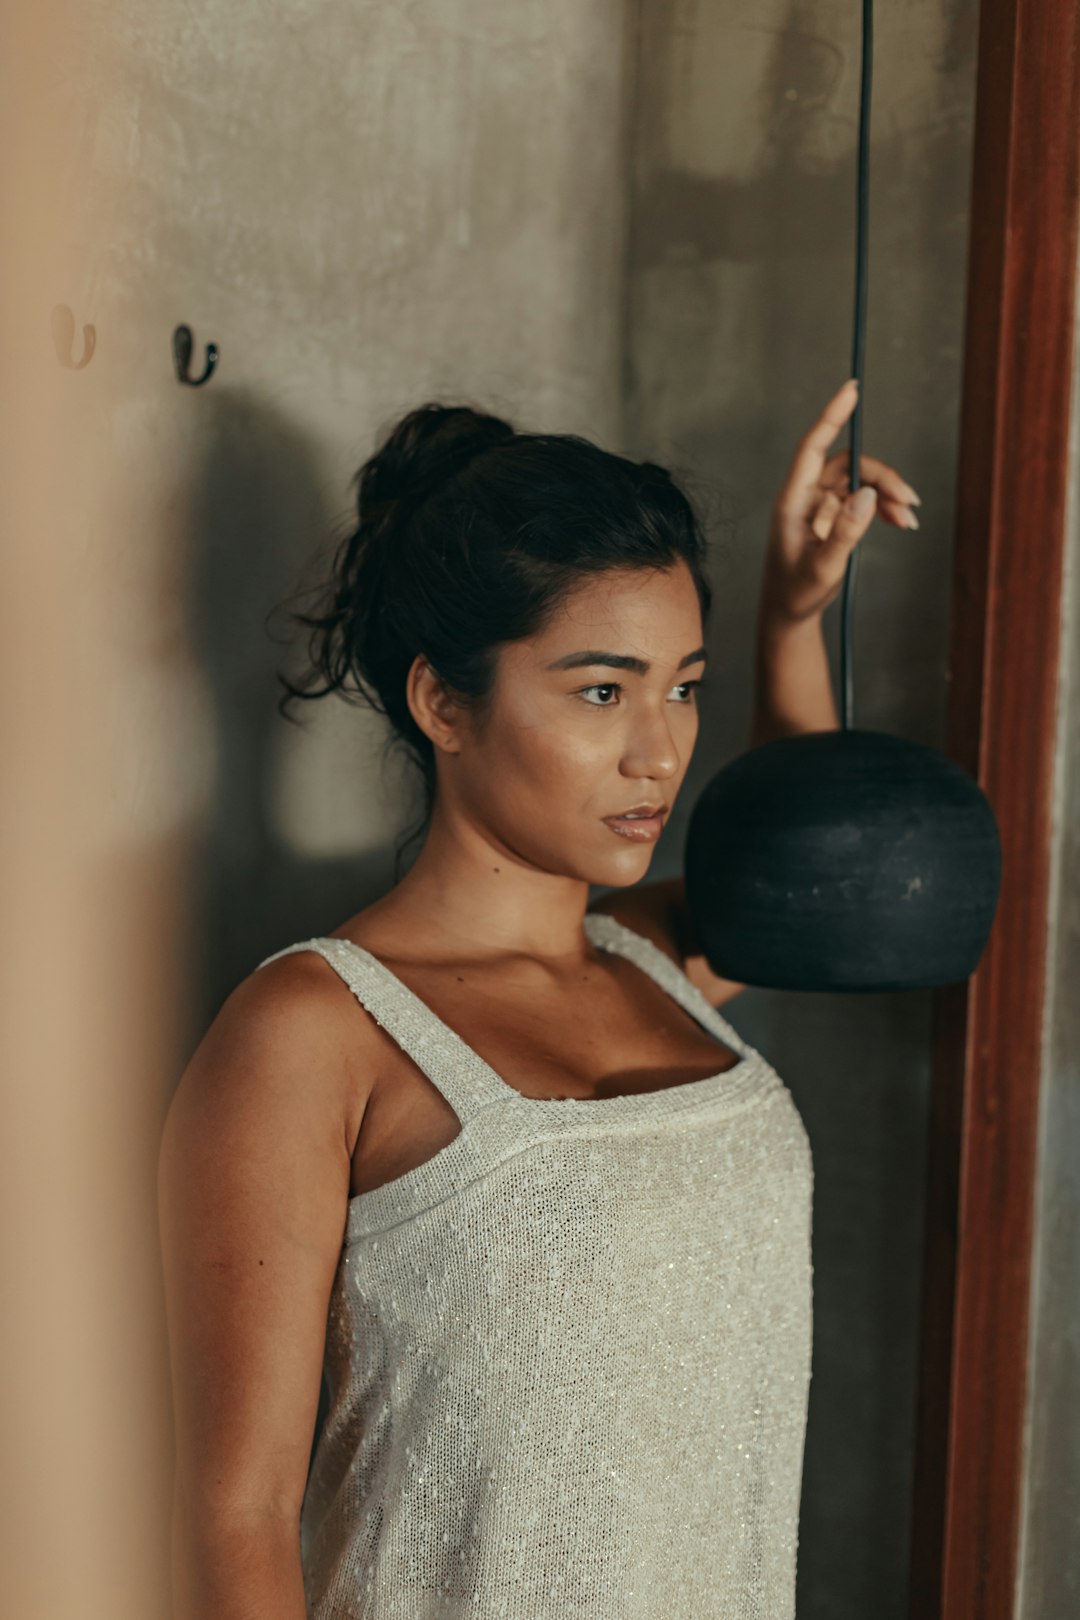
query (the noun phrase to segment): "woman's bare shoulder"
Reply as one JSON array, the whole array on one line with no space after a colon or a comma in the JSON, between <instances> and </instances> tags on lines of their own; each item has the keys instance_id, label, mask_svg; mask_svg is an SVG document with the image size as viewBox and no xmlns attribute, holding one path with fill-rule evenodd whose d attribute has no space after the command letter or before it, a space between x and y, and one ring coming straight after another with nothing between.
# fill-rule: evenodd
<instances>
[{"instance_id":1,"label":"woman's bare shoulder","mask_svg":"<svg viewBox=\"0 0 1080 1620\"><path fill-rule=\"evenodd\" d=\"M588 912L608 915L649 939L682 968L683 962L673 915L679 897L673 880L659 880L625 889L612 890L590 903Z\"/></svg>"},{"instance_id":2,"label":"woman's bare shoulder","mask_svg":"<svg viewBox=\"0 0 1080 1620\"><path fill-rule=\"evenodd\" d=\"M261 963L236 984L225 1000L206 1035L222 1043L241 1041L248 1044L291 1048L294 1044L306 1049L313 1040L325 1050L339 1042L342 1027L354 1032L374 1022L363 1017L357 1001L334 967L316 950L294 950Z\"/></svg>"},{"instance_id":3,"label":"woman's bare shoulder","mask_svg":"<svg viewBox=\"0 0 1080 1620\"><path fill-rule=\"evenodd\" d=\"M345 1140L353 1140L373 1081L379 1031L333 968L317 951L295 951L260 964L236 984L222 1003L183 1071L173 1102L172 1114L196 1112L208 1120L220 1113L272 1116L279 1130L302 1121L305 1129L320 1120L328 1137L340 1132Z\"/></svg>"},{"instance_id":4,"label":"woman's bare shoulder","mask_svg":"<svg viewBox=\"0 0 1080 1620\"><path fill-rule=\"evenodd\" d=\"M680 876L611 891L590 904L588 911L607 914L649 939L674 961L714 1007L719 1007L744 989L745 985L719 976L712 971L695 932L686 899L684 878Z\"/></svg>"}]
</instances>

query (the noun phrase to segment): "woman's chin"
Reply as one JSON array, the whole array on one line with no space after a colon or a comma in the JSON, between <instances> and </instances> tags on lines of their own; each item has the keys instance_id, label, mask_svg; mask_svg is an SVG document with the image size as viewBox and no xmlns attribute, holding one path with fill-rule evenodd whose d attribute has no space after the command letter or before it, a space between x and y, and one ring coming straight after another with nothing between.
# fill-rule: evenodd
<instances>
[{"instance_id":1,"label":"woman's chin","mask_svg":"<svg viewBox=\"0 0 1080 1620\"><path fill-rule=\"evenodd\" d=\"M617 840L613 837L612 842L614 847L609 851L604 864L612 874L624 874L624 881L631 882L635 881L649 868L655 849L655 844L651 843ZM618 882L618 877L613 875L611 881Z\"/></svg>"}]
</instances>

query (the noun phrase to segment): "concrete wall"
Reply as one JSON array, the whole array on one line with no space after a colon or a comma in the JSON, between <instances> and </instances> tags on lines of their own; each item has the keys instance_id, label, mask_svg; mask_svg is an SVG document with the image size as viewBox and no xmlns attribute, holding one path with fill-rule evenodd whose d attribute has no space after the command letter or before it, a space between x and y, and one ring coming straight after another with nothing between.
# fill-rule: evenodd
<instances>
[{"instance_id":1,"label":"concrete wall","mask_svg":"<svg viewBox=\"0 0 1080 1620\"><path fill-rule=\"evenodd\" d=\"M575 429L614 443L621 419L626 121L623 0L424 1L406 6L312 0L277 11L248 0L103 0L83 12L63 63L74 140L65 189L70 251L42 305L61 299L98 327L98 354L79 380L92 429L86 454L111 457L139 512L112 563L132 609L144 584L167 613L145 680L128 682L117 729L142 735L137 782L122 781L116 811L132 838L169 819L193 829L191 1034L201 1029L224 994L283 935L325 927L390 884L393 840L412 784L379 768L380 728L365 710L312 704L303 733L277 717L274 672L284 656L263 621L350 520L350 478L382 426L425 398L470 398L532 427ZM184 389L173 379L169 337L180 321L194 328L197 371L206 340L220 344L219 370L203 390Z\"/></svg>"},{"instance_id":2,"label":"concrete wall","mask_svg":"<svg viewBox=\"0 0 1080 1620\"><path fill-rule=\"evenodd\" d=\"M718 527L707 720L655 873L676 871L688 814L708 776L746 747L750 723L753 618L770 503L799 437L851 371L860 9L824 0L641 0L637 51L627 355L627 436L637 450L686 468ZM932 992L862 996L795 995L749 989L732 1005L732 1017L784 1075L806 1122L815 1154L815 1344L802 1509L798 1593L799 1620L898 1620L905 1617ZM869 288L863 450L898 467L921 493L920 530L905 533L876 522L862 543L855 620L855 723L942 747L945 714L949 555L959 400L977 5L921 0L902 7L877 7L872 122ZM838 653L839 603L827 615L831 651Z\"/></svg>"}]
</instances>

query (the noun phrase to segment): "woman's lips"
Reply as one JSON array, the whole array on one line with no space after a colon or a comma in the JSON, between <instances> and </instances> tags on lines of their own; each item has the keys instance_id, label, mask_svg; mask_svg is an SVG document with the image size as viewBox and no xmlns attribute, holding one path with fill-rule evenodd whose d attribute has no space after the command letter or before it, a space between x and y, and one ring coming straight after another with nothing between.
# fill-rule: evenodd
<instances>
[{"instance_id":1,"label":"woman's lips","mask_svg":"<svg viewBox=\"0 0 1080 1620\"><path fill-rule=\"evenodd\" d=\"M604 818L605 822L617 836L627 838L633 841L652 842L658 838L663 827L665 817L663 812L654 816L628 819L616 817Z\"/></svg>"}]
</instances>

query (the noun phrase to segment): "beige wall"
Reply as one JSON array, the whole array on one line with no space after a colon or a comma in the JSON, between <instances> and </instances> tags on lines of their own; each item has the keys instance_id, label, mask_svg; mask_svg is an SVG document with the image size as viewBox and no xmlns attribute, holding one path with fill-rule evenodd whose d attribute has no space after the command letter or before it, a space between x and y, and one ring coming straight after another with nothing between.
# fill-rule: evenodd
<instances>
[{"instance_id":1,"label":"beige wall","mask_svg":"<svg viewBox=\"0 0 1080 1620\"><path fill-rule=\"evenodd\" d=\"M81 173L69 187L70 244L53 292L100 325L100 355L79 381L96 408L118 474L133 482L140 520L114 544L124 578L148 575L167 602L170 677L148 707L169 714L140 757L138 816L184 797L199 846L189 905L202 978L193 993L192 1029L200 1028L227 989L291 926L327 926L389 883L392 838L411 784L379 769L377 723L344 705L312 705L302 732L277 717L274 674L284 652L268 637L265 616L297 583L298 570L350 520L350 478L384 424L427 397L470 397L533 427L560 426L618 440L625 252L625 70L622 0L536 0L509 7L476 0L393 7L372 3L265 6L123 2L91 11L70 77ZM181 320L192 326L198 346L214 338L222 351L217 373L205 390L182 389L171 377L170 332ZM116 88L104 98L86 65L108 61ZM129 385L109 393L118 355L128 360ZM129 684L124 704L140 703L141 683Z\"/></svg>"}]
</instances>

